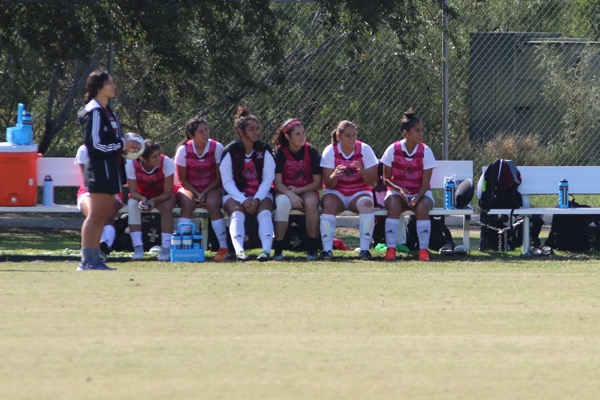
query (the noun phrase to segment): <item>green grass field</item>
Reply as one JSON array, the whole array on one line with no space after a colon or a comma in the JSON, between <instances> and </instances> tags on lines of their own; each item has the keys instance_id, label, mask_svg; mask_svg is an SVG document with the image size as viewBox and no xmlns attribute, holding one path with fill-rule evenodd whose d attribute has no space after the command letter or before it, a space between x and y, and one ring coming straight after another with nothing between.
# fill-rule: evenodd
<instances>
[{"instance_id":1,"label":"green grass field","mask_svg":"<svg viewBox=\"0 0 600 400\"><path fill-rule=\"evenodd\" d=\"M578 255L558 254L549 257L525 259L514 252L505 254L472 252L467 258L452 260L438 256L429 264L406 260L393 263L356 261L347 256L330 263L275 262L263 263L202 263L116 262L117 272L75 272L76 261L0 262L0 355L0 392L5 399L513 399L597 399L600 392L600 268L597 254ZM12 253L45 255L46 241L54 243L48 254L67 254L77 235L38 236L37 246L24 245ZM10 252L6 234L0 234L0 256ZM36 233L19 232L20 244L35 239Z\"/></svg>"}]
</instances>

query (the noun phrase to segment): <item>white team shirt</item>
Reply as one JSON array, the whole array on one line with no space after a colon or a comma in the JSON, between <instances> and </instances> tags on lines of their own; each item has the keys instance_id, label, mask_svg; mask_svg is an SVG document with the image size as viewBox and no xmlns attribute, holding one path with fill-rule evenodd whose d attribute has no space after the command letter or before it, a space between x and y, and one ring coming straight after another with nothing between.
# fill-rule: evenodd
<instances>
[{"instance_id":1,"label":"white team shirt","mask_svg":"<svg viewBox=\"0 0 600 400\"><path fill-rule=\"evenodd\" d=\"M342 151L341 147L341 143L333 143L327 146L324 150L322 155L320 167L325 168L335 169L335 158L334 145L338 146L338 150L343 157L347 159L351 158L354 154L354 149L350 154L346 154ZM361 142L361 153L363 157L363 167L367 169L372 167L378 165L379 162L374 152L370 146L363 142Z\"/></svg>"},{"instance_id":2,"label":"white team shirt","mask_svg":"<svg viewBox=\"0 0 600 400\"><path fill-rule=\"evenodd\" d=\"M78 149L75 157L74 164L86 164L88 160L88 150L86 146L85 145L81 145Z\"/></svg>"},{"instance_id":3,"label":"white team shirt","mask_svg":"<svg viewBox=\"0 0 600 400\"><path fill-rule=\"evenodd\" d=\"M177 148L175 156L174 161L177 166L186 167L186 154L185 145L182 145ZM222 156L224 147L221 143L217 142L215 149L215 160L218 165L221 161ZM202 158L207 154L210 146L208 142L204 149L202 154L198 155L196 147L192 146L193 150L197 157Z\"/></svg>"},{"instance_id":4,"label":"white team shirt","mask_svg":"<svg viewBox=\"0 0 600 400\"><path fill-rule=\"evenodd\" d=\"M165 177L167 177L175 174L175 165L172 159L165 155L163 163L163 169L162 171ZM136 180L135 168L132 160L126 160L125 171L126 169L126 175L128 179L132 180ZM142 165L142 169L149 175L155 172L156 168L157 167L153 168L149 171L145 170Z\"/></svg>"},{"instance_id":5,"label":"white team shirt","mask_svg":"<svg viewBox=\"0 0 600 400\"><path fill-rule=\"evenodd\" d=\"M423 170L433 169L433 168L437 167L437 163L432 151L426 144L424 150L423 166ZM391 167L394 159L394 149L395 143L392 143L385 151L380 161L386 166ZM402 150L409 156L414 156L417 151L418 147L416 145L412 152L408 152L405 145L405 138L401 142ZM412 161L412 157L406 157L408 161Z\"/></svg>"}]
</instances>

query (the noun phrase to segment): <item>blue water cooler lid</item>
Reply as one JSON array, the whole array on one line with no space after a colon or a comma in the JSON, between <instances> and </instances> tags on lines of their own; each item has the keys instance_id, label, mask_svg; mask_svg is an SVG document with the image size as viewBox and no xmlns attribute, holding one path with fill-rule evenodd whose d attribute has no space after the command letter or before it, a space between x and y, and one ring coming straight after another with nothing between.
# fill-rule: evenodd
<instances>
[{"instance_id":1,"label":"blue water cooler lid","mask_svg":"<svg viewBox=\"0 0 600 400\"><path fill-rule=\"evenodd\" d=\"M0 153L25 153L32 152L37 153L38 149L37 144L27 145L16 145L12 143L8 142L0 142Z\"/></svg>"}]
</instances>

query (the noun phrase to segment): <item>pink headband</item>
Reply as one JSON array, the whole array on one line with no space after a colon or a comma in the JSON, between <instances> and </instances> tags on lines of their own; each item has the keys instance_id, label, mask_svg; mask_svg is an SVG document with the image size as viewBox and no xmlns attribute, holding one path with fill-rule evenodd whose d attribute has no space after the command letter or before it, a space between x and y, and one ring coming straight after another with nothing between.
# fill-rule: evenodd
<instances>
[{"instance_id":1,"label":"pink headband","mask_svg":"<svg viewBox=\"0 0 600 400\"><path fill-rule=\"evenodd\" d=\"M288 121L283 125L283 130L284 134L287 134L291 128L295 127L293 126L301 125L301 121L297 119L293 119Z\"/></svg>"}]
</instances>

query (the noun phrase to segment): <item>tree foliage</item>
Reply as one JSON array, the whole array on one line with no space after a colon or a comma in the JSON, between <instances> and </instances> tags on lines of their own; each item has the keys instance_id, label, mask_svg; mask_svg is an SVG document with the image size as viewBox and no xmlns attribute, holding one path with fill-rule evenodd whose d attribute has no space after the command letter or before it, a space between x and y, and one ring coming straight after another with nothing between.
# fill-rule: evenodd
<instances>
[{"instance_id":1,"label":"tree foliage","mask_svg":"<svg viewBox=\"0 0 600 400\"><path fill-rule=\"evenodd\" d=\"M111 68L119 90L114 105L126 128L159 141L170 155L182 137L186 121L195 114L208 117L214 137L224 142L235 135L230 125L237 106L244 102L260 117L267 136L286 118L297 117L305 121L312 143L322 148L329 140L329 133L340 119L351 119L358 123L364 139L380 152L397 137L398 120L405 109L412 106L424 118L427 140L437 156L441 156L442 106L441 74L442 0L321 0L313 2L278 2L266 0L144 0L54 1L0 3L0 127L14 125L17 102L24 102L33 113L36 141L47 155L71 155L82 137L74 115L83 102L85 77L95 68ZM570 37L598 39L600 0L550 1L495 0L449 0L450 27L447 33L451 47L450 134L451 147L460 151L462 157L475 159L480 152L468 139L469 34L475 31L554 31Z\"/></svg>"}]
</instances>

